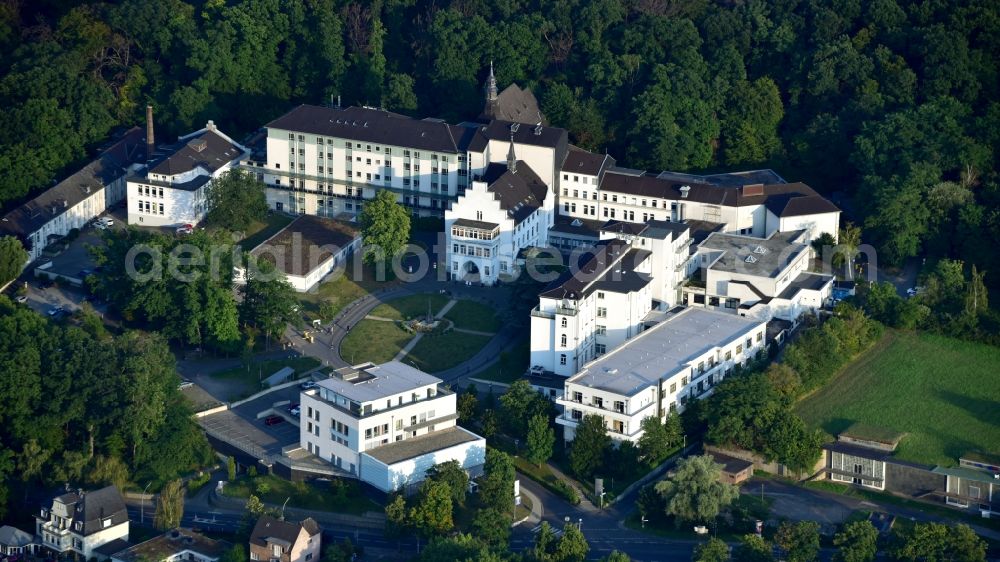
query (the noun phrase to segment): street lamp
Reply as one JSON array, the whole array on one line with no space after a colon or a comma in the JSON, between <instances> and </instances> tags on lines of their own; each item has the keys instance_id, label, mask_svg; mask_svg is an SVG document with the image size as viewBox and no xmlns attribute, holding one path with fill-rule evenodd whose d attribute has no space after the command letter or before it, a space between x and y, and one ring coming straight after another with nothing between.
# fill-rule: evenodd
<instances>
[{"instance_id":1,"label":"street lamp","mask_svg":"<svg viewBox=\"0 0 1000 562\"><path fill-rule=\"evenodd\" d=\"M645 525L645 523L649 520L645 518L644 515L641 515L641 525L643 530Z\"/></svg>"},{"instance_id":2,"label":"street lamp","mask_svg":"<svg viewBox=\"0 0 1000 562\"><path fill-rule=\"evenodd\" d=\"M582 518L579 518L578 521L578 530L582 531Z\"/></svg>"},{"instance_id":3,"label":"street lamp","mask_svg":"<svg viewBox=\"0 0 1000 562\"><path fill-rule=\"evenodd\" d=\"M600 494L600 508L603 509L603 499L605 495L606 492L604 491L603 490Z\"/></svg>"},{"instance_id":4,"label":"street lamp","mask_svg":"<svg viewBox=\"0 0 1000 562\"><path fill-rule=\"evenodd\" d=\"M151 480L146 486L143 491L142 495L140 498L140 525L142 525L144 521L144 503L146 492L151 484Z\"/></svg>"}]
</instances>

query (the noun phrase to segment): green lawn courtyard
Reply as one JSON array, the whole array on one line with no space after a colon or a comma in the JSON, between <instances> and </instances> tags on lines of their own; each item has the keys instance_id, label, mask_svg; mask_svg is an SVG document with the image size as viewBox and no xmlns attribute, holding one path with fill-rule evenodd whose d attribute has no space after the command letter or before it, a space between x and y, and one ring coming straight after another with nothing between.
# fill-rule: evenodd
<instances>
[{"instance_id":1,"label":"green lawn courtyard","mask_svg":"<svg viewBox=\"0 0 1000 562\"><path fill-rule=\"evenodd\" d=\"M293 378L298 377L310 370L320 366L320 360L307 356L260 361L253 361L249 366L243 365L213 374L213 378L226 379L239 385L242 392L248 395L258 391L261 387L260 381L286 367L292 367L295 371Z\"/></svg>"},{"instance_id":2,"label":"green lawn courtyard","mask_svg":"<svg viewBox=\"0 0 1000 562\"><path fill-rule=\"evenodd\" d=\"M439 294L417 294L391 300L374 308L368 315L397 320L403 320L426 316L428 311L428 302L432 313L436 315L450 300L447 296Z\"/></svg>"},{"instance_id":3,"label":"green lawn courtyard","mask_svg":"<svg viewBox=\"0 0 1000 562\"><path fill-rule=\"evenodd\" d=\"M795 410L805 421L835 436L856 422L906 433L894 456L903 460L946 466L955 466L959 456L970 451L995 452L1000 450L1000 381L995 375L1000 359L1000 348L931 334L889 331L875 347L850 364L828 385L798 403Z\"/></svg>"},{"instance_id":4,"label":"green lawn courtyard","mask_svg":"<svg viewBox=\"0 0 1000 562\"><path fill-rule=\"evenodd\" d=\"M402 297L385 302L372 309L367 318L357 322L341 342L340 354L343 359L353 364L370 361L376 364L392 360L416 336L400 326L397 321L426 315L429 301L432 314L437 314L451 301L447 296L435 293L428 293ZM430 373L439 372L458 365L472 357L489 342L492 336L462 332L463 329L493 333L499 326L495 311L489 306L474 301L458 300L444 316L457 328L444 333L425 333L401 361Z\"/></svg>"}]
</instances>

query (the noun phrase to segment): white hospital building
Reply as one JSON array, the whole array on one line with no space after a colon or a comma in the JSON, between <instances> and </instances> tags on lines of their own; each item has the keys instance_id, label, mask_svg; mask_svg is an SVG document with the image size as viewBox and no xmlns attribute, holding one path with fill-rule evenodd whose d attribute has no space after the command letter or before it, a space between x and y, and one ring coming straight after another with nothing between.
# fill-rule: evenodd
<instances>
[{"instance_id":1,"label":"white hospital building","mask_svg":"<svg viewBox=\"0 0 1000 562\"><path fill-rule=\"evenodd\" d=\"M555 421L564 427L564 437L568 442L574 439L577 426L585 415L601 415L609 434L614 440L636 442L642 436L641 423L646 417L657 416L663 421L671 411L681 412L690 400L707 397L718 383L765 350L767 322L704 309L688 308L676 313L610 352L583 366L577 373L566 380L563 394L557 401L563 411Z\"/></svg>"},{"instance_id":2,"label":"white hospital building","mask_svg":"<svg viewBox=\"0 0 1000 562\"><path fill-rule=\"evenodd\" d=\"M438 386L441 380L395 360L379 365L368 363L336 370L331 377L318 383L318 387L302 392L300 406L300 444L303 449L384 492L413 488L423 480L427 470L437 464L455 460L474 477L481 474L485 458L485 439L457 425L456 394Z\"/></svg>"}]
</instances>

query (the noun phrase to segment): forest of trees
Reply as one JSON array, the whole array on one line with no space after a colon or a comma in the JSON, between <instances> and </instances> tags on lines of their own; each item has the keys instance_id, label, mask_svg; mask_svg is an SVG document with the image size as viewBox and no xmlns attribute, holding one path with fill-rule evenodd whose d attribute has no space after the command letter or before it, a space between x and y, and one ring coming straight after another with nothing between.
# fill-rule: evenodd
<instances>
[{"instance_id":1,"label":"forest of trees","mask_svg":"<svg viewBox=\"0 0 1000 562\"><path fill-rule=\"evenodd\" d=\"M0 411L0 423L4 429L0 441L0 518L7 512L8 503L25 501L25 496L14 493L30 489L33 485L52 486L70 483L96 486L144 481L156 484L155 490L169 480L211 462L212 454L207 440L191 416L191 409L179 391L174 357L163 336L133 331L115 337L106 331L95 313L83 313L78 326L56 324L0 295L0 396L7 397Z\"/></svg>"},{"instance_id":2,"label":"forest of trees","mask_svg":"<svg viewBox=\"0 0 1000 562\"><path fill-rule=\"evenodd\" d=\"M736 0L725 2L702 0L393 0L350 2L343 0L125 0L105 3L58 0L22 2L0 2L0 99L0 201L11 205L65 173L119 126L141 123L144 103L155 105L160 138L192 130L211 118L234 136L252 131L299 102L324 103L339 95L345 104L378 105L398 112L456 120L474 118L482 107L482 82L492 59L501 88L512 81L533 88L550 122L569 129L573 141L587 148L608 151L627 166L684 171L772 167L791 180L802 180L834 198L865 231L865 240L876 244L882 263L897 263L920 252L962 260L990 273L1000 270L1000 190L997 185L1000 126L997 61L1000 57L1000 4L992 0ZM985 278L995 287L1000 274Z\"/></svg>"}]
</instances>

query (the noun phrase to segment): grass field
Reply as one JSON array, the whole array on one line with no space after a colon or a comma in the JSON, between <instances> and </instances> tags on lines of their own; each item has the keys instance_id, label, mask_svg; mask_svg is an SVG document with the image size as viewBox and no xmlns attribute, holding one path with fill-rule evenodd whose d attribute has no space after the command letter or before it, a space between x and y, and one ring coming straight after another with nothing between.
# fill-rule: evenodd
<instances>
[{"instance_id":1,"label":"grass field","mask_svg":"<svg viewBox=\"0 0 1000 562\"><path fill-rule=\"evenodd\" d=\"M321 306L326 305L326 316L322 316L322 320L329 320L348 304L364 296L396 285L401 282L397 279L378 281L375 272L375 268L367 265L354 272L353 264L349 264L346 270L329 281L319 284L314 293L298 293L304 315L310 319L321 318L320 312Z\"/></svg>"},{"instance_id":2,"label":"grass field","mask_svg":"<svg viewBox=\"0 0 1000 562\"><path fill-rule=\"evenodd\" d=\"M235 482L227 483L224 488L224 495L239 498L247 498L252 493L258 494L263 502L279 506L288 498L288 506L304 509L319 510L360 515L367 511L383 511L383 507L364 496L360 484L353 480L336 480L338 487L329 482L324 485L317 484L295 483L274 476L267 475L254 478L242 477Z\"/></svg>"},{"instance_id":3,"label":"grass field","mask_svg":"<svg viewBox=\"0 0 1000 562\"><path fill-rule=\"evenodd\" d=\"M424 335L404 359L405 363L412 363L422 370L431 373L442 371L455 366L471 358L490 341L491 337L456 332L452 331L448 333L439 335Z\"/></svg>"},{"instance_id":4,"label":"grass field","mask_svg":"<svg viewBox=\"0 0 1000 562\"><path fill-rule=\"evenodd\" d=\"M260 381L275 373L285 367L292 367L295 371L294 377L321 365L320 361L312 357L304 356L290 358L252 362L249 368L242 366L216 373L212 377L237 381L243 386L245 391L256 392L260 387Z\"/></svg>"},{"instance_id":5,"label":"grass field","mask_svg":"<svg viewBox=\"0 0 1000 562\"><path fill-rule=\"evenodd\" d=\"M1000 452L1000 376L996 375L1000 357L1000 348L931 334L889 331L881 341L851 364L826 386L797 404L796 411L807 422L835 435L857 422L908 433L897 449L896 457L910 461L947 466L955 466L959 456L969 451Z\"/></svg>"},{"instance_id":6,"label":"grass field","mask_svg":"<svg viewBox=\"0 0 1000 562\"><path fill-rule=\"evenodd\" d=\"M365 319L353 326L350 332L341 342L340 353L341 357L352 364L357 364L368 361L378 364L392 360L413 336L398 326L393 322Z\"/></svg>"},{"instance_id":7,"label":"grass field","mask_svg":"<svg viewBox=\"0 0 1000 562\"><path fill-rule=\"evenodd\" d=\"M494 333L500 329L500 321L494 309L488 305L479 302L468 300L458 300L445 316L454 323L455 327L470 330Z\"/></svg>"},{"instance_id":8,"label":"grass field","mask_svg":"<svg viewBox=\"0 0 1000 562\"><path fill-rule=\"evenodd\" d=\"M525 339L501 354L500 360L479 372L474 374L475 378L505 383L511 383L523 377L529 367L530 359L530 343Z\"/></svg>"},{"instance_id":9,"label":"grass field","mask_svg":"<svg viewBox=\"0 0 1000 562\"><path fill-rule=\"evenodd\" d=\"M398 320L402 320L426 316L428 308L428 301L430 301L432 314L437 314L449 300L445 295L436 294L420 294L407 296L391 300L374 308L368 315Z\"/></svg>"}]
</instances>

